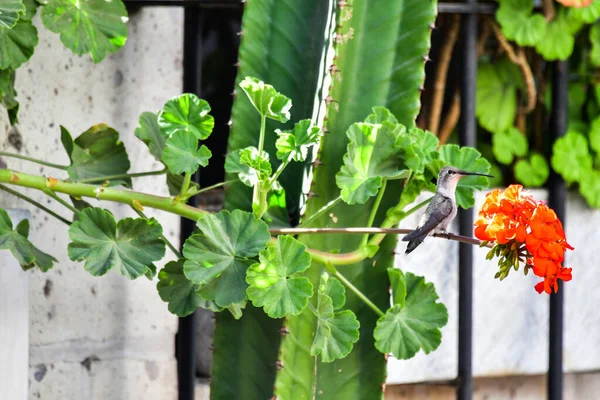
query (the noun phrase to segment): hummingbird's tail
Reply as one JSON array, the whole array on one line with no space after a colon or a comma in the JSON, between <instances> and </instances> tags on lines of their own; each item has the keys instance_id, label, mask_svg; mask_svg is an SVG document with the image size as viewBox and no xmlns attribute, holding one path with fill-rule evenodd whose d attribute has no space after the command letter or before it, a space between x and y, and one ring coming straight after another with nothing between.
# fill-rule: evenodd
<instances>
[{"instance_id":1,"label":"hummingbird's tail","mask_svg":"<svg viewBox=\"0 0 600 400\"><path fill-rule=\"evenodd\" d=\"M407 255L410 253L421 244L424 240L426 236L427 235L423 235L421 236L409 241L406 251L405 250L405 255Z\"/></svg>"}]
</instances>

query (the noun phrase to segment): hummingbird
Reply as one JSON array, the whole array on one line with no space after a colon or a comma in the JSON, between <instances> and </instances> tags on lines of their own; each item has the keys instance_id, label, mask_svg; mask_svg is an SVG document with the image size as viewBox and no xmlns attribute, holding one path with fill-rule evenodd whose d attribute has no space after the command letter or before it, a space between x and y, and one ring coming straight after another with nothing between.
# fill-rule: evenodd
<instances>
[{"instance_id":1,"label":"hummingbird","mask_svg":"<svg viewBox=\"0 0 600 400\"><path fill-rule=\"evenodd\" d=\"M403 237L402 241L409 241L405 254L408 254L421 244L427 236L433 233L447 233L446 229L457 214L457 208L455 198L455 193L456 187L460 179L470 175L494 177L491 175L464 171L451 166L446 166L440 171L437 182L436 193L423 214L416 229L414 231Z\"/></svg>"}]
</instances>

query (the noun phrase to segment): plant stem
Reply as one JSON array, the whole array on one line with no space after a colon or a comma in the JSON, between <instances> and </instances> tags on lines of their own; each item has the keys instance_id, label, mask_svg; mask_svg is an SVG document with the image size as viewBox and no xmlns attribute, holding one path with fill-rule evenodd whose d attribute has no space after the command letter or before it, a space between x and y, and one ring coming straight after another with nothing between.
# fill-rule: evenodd
<instances>
[{"instance_id":1,"label":"plant stem","mask_svg":"<svg viewBox=\"0 0 600 400\"><path fill-rule=\"evenodd\" d=\"M186 192L189 188L191 182L192 174L190 174L186 172L184 175L184 179L181 187L179 196L183 197Z\"/></svg>"},{"instance_id":2,"label":"plant stem","mask_svg":"<svg viewBox=\"0 0 600 400\"><path fill-rule=\"evenodd\" d=\"M305 227L317 219L336 205L342 200L341 195L326 204L320 209L308 218L308 219L298 226L300 228Z\"/></svg>"},{"instance_id":3,"label":"plant stem","mask_svg":"<svg viewBox=\"0 0 600 400\"><path fill-rule=\"evenodd\" d=\"M23 194L13 190L9 188L4 185L0 185L0 189L17 197L23 200L28 202L33 205L52 216L62 222L68 225L71 225L71 222L38 202Z\"/></svg>"},{"instance_id":4,"label":"plant stem","mask_svg":"<svg viewBox=\"0 0 600 400\"><path fill-rule=\"evenodd\" d=\"M36 189L42 191L47 190L58 193L64 193L76 197L85 197L114 202L123 203L131 206L135 200L144 207L149 207L165 211L196 221L201 217L207 213L207 211L178 202L173 201L171 198L152 195L147 194L124 189L120 189L95 185L62 181L53 179L52 182L43 177L18 172L14 172L4 169L0 169L0 183L3 183Z\"/></svg>"},{"instance_id":5,"label":"plant stem","mask_svg":"<svg viewBox=\"0 0 600 400\"><path fill-rule=\"evenodd\" d=\"M121 179L134 178L148 176L158 175L165 174L167 171L166 167L165 169L161 170L144 172L114 175L106 176L102 176L95 178L89 178L76 181L82 183L102 182L107 181Z\"/></svg>"},{"instance_id":6,"label":"plant stem","mask_svg":"<svg viewBox=\"0 0 600 400\"><path fill-rule=\"evenodd\" d=\"M379 308L367 297L357 288L348 280L341 274L330 264L326 267L329 271L333 273L336 278L337 278L343 283L353 292L378 315L381 317L385 315L380 308Z\"/></svg>"},{"instance_id":7,"label":"plant stem","mask_svg":"<svg viewBox=\"0 0 600 400\"><path fill-rule=\"evenodd\" d=\"M42 191L47 195L52 198L60 204L62 205L71 211L75 214L79 214L79 210L78 210L66 201L58 196L58 195L51 190L46 188L46 189Z\"/></svg>"},{"instance_id":8,"label":"plant stem","mask_svg":"<svg viewBox=\"0 0 600 400\"><path fill-rule=\"evenodd\" d=\"M259 138L258 149L259 155L261 155L264 147L265 136L266 124L266 116L262 115L261 116L261 122Z\"/></svg>"},{"instance_id":9,"label":"plant stem","mask_svg":"<svg viewBox=\"0 0 600 400\"><path fill-rule=\"evenodd\" d=\"M56 169L67 170L68 166L61 165L48 162L34 158L14 153L0 151L0 156L9 157L20 159L28 161Z\"/></svg>"},{"instance_id":10,"label":"plant stem","mask_svg":"<svg viewBox=\"0 0 600 400\"><path fill-rule=\"evenodd\" d=\"M182 258L181 254L169 240L163 235L161 235L161 238L169 248L178 258ZM142 218L147 220L149 219L143 212L132 207L133 210Z\"/></svg>"},{"instance_id":11,"label":"plant stem","mask_svg":"<svg viewBox=\"0 0 600 400\"><path fill-rule=\"evenodd\" d=\"M384 179L381 187L373 205L369 218L367 222L367 228L372 226L384 194L386 189L387 184L387 180ZM366 233L363 238L361 242L361 247L367 245L369 235L370 234Z\"/></svg>"},{"instance_id":12,"label":"plant stem","mask_svg":"<svg viewBox=\"0 0 600 400\"><path fill-rule=\"evenodd\" d=\"M202 193L205 192L221 187L235 182L235 180L228 180L230 181L226 181L215 184L198 190L193 194L194 196Z\"/></svg>"},{"instance_id":13,"label":"plant stem","mask_svg":"<svg viewBox=\"0 0 600 400\"><path fill-rule=\"evenodd\" d=\"M290 159L286 160L281 163L276 171L270 179L270 182L271 186L273 185L278 178L279 176L287 166L289 164L290 160L288 160Z\"/></svg>"}]
</instances>

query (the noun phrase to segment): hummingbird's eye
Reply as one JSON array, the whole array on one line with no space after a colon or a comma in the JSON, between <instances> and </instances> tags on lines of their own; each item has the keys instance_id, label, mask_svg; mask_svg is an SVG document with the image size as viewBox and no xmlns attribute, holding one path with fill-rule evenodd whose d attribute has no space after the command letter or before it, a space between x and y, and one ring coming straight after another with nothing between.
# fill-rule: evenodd
<instances>
[{"instance_id":1,"label":"hummingbird's eye","mask_svg":"<svg viewBox=\"0 0 600 400\"><path fill-rule=\"evenodd\" d=\"M448 174L452 175L453 173L454 175L454 171L450 170L448 170Z\"/></svg>"}]
</instances>

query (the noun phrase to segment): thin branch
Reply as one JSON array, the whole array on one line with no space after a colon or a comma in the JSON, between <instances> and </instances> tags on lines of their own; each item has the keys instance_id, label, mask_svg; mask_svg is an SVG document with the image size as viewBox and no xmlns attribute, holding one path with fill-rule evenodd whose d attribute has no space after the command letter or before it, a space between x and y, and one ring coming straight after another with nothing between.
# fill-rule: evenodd
<instances>
[{"instance_id":1,"label":"thin branch","mask_svg":"<svg viewBox=\"0 0 600 400\"><path fill-rule=\"evenodd\" d=\"M193 196L212 190L220 187L228 185L232 183L236 182L236 180L227 180L229 181L220 182L216 184L202 188L194 192Z\"/></svg>"},{"instance_id":2,"label":"thin branch","mask_svg":"<svg viewBox=\"0 0 600 400\"><path fill-rule=\"evenodd\" d=\"M63 170L67 170L68 166L61 165L48 162L34 158L14 153L0 151L0 156L6 157L10 157L20 159L53 168Z\"/></svg>"},{"instance_id":3,"label":"thin branch","mask_svg":"<svg viewBox=\"0 0 600 400\"><path fill-rule=\"evenodd\" d=\"M4 185L0 185L0 189L17 197L33 205L52 216L58 220L66 224L67 225L71 225L71 222L65 218L59 215L42 204L21 193L20 193L9 188Z\"/></svg>"},{"instance_id":4,"label":"thin branch","mask_svg":"<svg viewBox=\"0 0 600 400\"><path fill-rule=\"evenodd\" d=\"M554 19L556 15L556 11L554 3L554 0L543 0L542 5L546 21L549 22Z\"/></svg>"},{"instance_id":5,"label":"thin branch","mask_svg":"<svg viewBox=\"0 0 600 400\"><path fill-rule=\"evenodd\" d=\"M78 210L51 190L49 189L45 189L43 190L42 190L46 195L52 198L59 203L77 215L80 211Z\"/></svg>"},{"instance_id":6,"label":"thin branch","mask_svg":"<svg viewBox=\"0 0 600 400\"><path fill-rule=\"evenodd\" d=\"M429 117L429 131L437 135L440 121L440 117L442 110L447 78L448 70L452 56L453 51L457 40L460 29L460 18L458 15L454 15L447 35L448 35L440 53L438 67L436 73L431 109Z\"/></svg>"},{"instance_id":7,"label":"thin branch","mask_svg":"<svg viewBox=\"0 0 600 400\"><path fill-rule=\"evenodd\" d=\"M337 278L353 292L354 292L359 299L360 299L376 313L380 317L384 316L383 311L378 307L365 295L357 288L347 279L334 268L332 264L327 264L326 268L329 272L333 273L336 278Z\"/></svg>"},{"instance_id":8,"label":"thin branch","mask_svg":"<svg viewBox=\"0 0 600 400\"><path fill-rule=\"evenodd\" d=\"M316 212L307 219L300 224L299 227L305 227L331 209L336 205L342 200L341 195L339 196L323 206L323 207Z\"/></svg>"},{"instance_id":9,"label":"thin branch","mask_svg":"<svg viewBox=\"0 0 600 400\"><path fill-rule=\"evenodd\" d=\"M405 235L411 233L415 229L397 228L379 228L357 227L349 227L347 228L287 228L271 229L270 232L275 235L284 234L290 235L305 234L400 234ZM473 245L481 245L483 242L477 239L450 233L435 233L430 236L439 238L443 238ZM492 244L488 244L487 247L493 247Z\"/></svg>"},{"instance_id":10,"label":"thin branch","mask_svg":"<svg viewBox=\"0 0 600 400\"><path fill-rule=\"evenodd\" d=\"M179 258L183 258L181 254L169 240L163 235L161 235L161 238L169 248L174 254L174 255ZM141 211L132 206L132 209L142 218L148 220L149 218Z\"/></svg>"}]
</instances>

